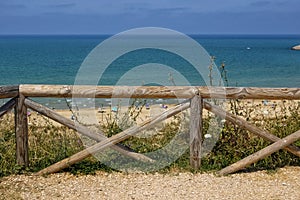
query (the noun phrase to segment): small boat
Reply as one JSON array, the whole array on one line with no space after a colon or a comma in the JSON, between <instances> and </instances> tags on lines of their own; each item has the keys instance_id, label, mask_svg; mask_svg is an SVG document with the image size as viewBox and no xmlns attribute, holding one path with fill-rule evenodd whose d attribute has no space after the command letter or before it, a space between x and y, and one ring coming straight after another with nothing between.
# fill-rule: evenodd
<instances>
[{"instance_id":1,"label":"small boat","mask_svg":"<svg viewBox=\"0 0 300 200\"><path fill-rule=\"evenodd\" d=\"M300 45L297 45L291 48L293 50L300 50Z\"/></svg>"}]
</instances>

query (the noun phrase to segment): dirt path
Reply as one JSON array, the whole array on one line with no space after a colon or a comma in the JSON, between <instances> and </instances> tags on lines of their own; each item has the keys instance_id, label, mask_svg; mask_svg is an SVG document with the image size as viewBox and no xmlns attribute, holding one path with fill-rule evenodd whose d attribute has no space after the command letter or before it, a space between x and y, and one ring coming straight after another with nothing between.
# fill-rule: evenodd
<instances>
[{"instance_id":1,"label":"dirt path","mask_svg":"<svg viewBox=\"0 0 300 200\"><path fill-rule=\"evenodd\" d=\"M20 175L7 177L0 179L0 199L103 199L198 199L262 199L266 200L271 199L300 199L300 167L286 167L274 173L264 171L236 174L224 177L217 177L212 174L170 173L172 174L138 174L110 173L100 172L95 175L88 175L76 176L65 173L54 174L46 177L41 177Z\"/></svg>"}]
</instances>

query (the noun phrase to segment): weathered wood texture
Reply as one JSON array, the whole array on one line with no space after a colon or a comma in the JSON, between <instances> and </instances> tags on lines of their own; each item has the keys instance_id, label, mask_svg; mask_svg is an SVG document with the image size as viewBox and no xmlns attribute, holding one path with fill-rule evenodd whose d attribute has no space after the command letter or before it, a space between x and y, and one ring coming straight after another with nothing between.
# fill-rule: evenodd
<instances>
[{"instance_id":1,"label":"weathered wood texture","mask_svg":"<svg viewBox=\"0 0 300 200\"><path fill-rule=\"evenodd\" d=\"M136 127L132 127L124 131L104 140L94 145L75 154L70 157L65 159L46 168L36 173L36 175L40 175L57 172L88 157L93 154L103 149L107 148L128 138L138 133L139 132L151 127L158 123L179 113L184 110L185 110L190 107L190 103L184 103L186 104L176 106L176 107L171 108L163 113L144 122L140 125Z\"/></svg>"},{"instance_id":2,"label":"weathered wood texture","mask_svg":"<svg viewBox=\"0 0 300 200\"><path fill-rule=\"evenodd\" d=\"M202 134L203 130L202 123L202 107L203 103L202 99L200 95L196 95L191 99L191 103L190 128L190 165L195 169L199 169L201 165L201 160L202 140Z\"/></svg>"},{"instance_id":3,"label":"weathered wood texture","mask_svg":"<svg viewBox=\"0 0 300 200\"><path fill-rule=\"evenodd\" d=\"M175 87L153 86L88 86L52 85L21 85L20 90L25 96L36 97L79 97L112 98L110 97L117 98L189 98L193 97L196 91L195 87Z\"/></svg>"},{"instance_id":4,"label":"weathered wood texture","mask_svg":"<svg viewBox=\"0 0 300 200\"><path fill-rule=\"evenodd\" d=\"M61 85L22 85L18 86L8 86L0 87L0 98L5 98L19 96L18 100L16 100L15 112L17 149L17 162L21 165L28 165L28 147L27 106L70 128L76 129L80 133L93 139L100 142L74 155L38 172L37 174L44 174L58 171L87 157L96 152L105 148L111 147L127 156L134 157L139 160L144 160L152 161L151 159L144 156L127 150L117 143L157 123L186 109L191 105L190 143L191 142L190 150L191 154L190 162L193 167L198 168L201 163L202 123L202 106L208 110L246 129L255 134L276 143L220 171L222 175L234 172L265 157L278 150L283 148L300 157L300 152L299 148L293 145L291 141L296 141L298 138L299 131L283 139L278 138L266 131L252 125L244 120L202 100L206 98L225 99L261 99L278 100L282 99L293 100L300 100L300 88L266 88L244 87L213 87L199 86L195 87L189 86L172 86L168 87L162 86L83 86ZM130 128L110 138L106 138L103 134L94 133L84 126L76 125L73 121L61 116L49 109L44 107L39 107L29 100L25 100L25 97L50 97L59 98L63 97L84 98L88 97L93 98L181 98L192 99L190 103L186 103L170 109L161 115L146 121L139 126ZM4 114L13 106L13 102L9 102L0 108L0 116ZM286 142L291 142L287 146Z\"/></svg>"},{"instance_id":5,"label":"weathered wood texture","mask_svg":"<svg viewBox=\"0 0 300 200\"><path fill-rule=\"evenodd\" d=\"M66 126L67 127L77 131L77 132L94 140L98 142L99 142L108 138L104 135L104 133L99 130L98 133L95 133L90 130L86 127L82 125L64 117L50 109L46 107L28 99L25 100L25 105L29 108L53 120ZM113 149L117 151L126 156L130 157L134 159L139 160L146 162L154 162L154 160L144 155L134 152L129 148L125 147L120 144L116 144L111 147Z\"/></svg>"},{"instance_id":6,"label":"weathered wood texture","mask_svg":"<svg viewBox=\"0 0 300 200\"><path fill-rule=\"evenodd\" d=\"M227 167L223 169L218 172L219 175L226 175L232 173L233 173L246 167L266 157L279 150L284 148L291 144L300 139L300 130L278 141L251 155Z\"/></svg>"},{"instance_id":7,"label":"weathered wood texture","mask_svg":"<svg viewBox=\"0 0 300 200\"><path fill-rule=\"evenodd\" d=\"M15 105L16 104L16 100L17 99L13 98L11 99L2 106L0 108L0 118L5 114L11 110Z\"/></svg>"},{"instance_id":8,"label":"weathered wood texture","mask_svg":"<svg viewBox=\"0 0 300 200\"><path fill-rule=\"evenodd\" d=\"M192 98L199 91L202 98L241 99L291 99L300 99L300 88L266 88L244 87L229 87L225 88L221 87L205 87L199 86L195 87L189 86L169 86L171 87L158 86L88 86L55 85L54 85L20 85L20 93L26 96L33 97L77 97L114 98Z\"/></svg>"},{"instance_id":9,"label":"weathered wood texture","mask_svg":"<svg viewBox=\"0 0 300 200\"><path fill-rule=\"evenodd\" d=\"M10 98L18 96L19 86L0 86L0 99L3 98Z\"/></svg>"},{"instance_id":10,"label":"weathered wood texture","mask_svg":"<svg viewBox=\"0 0 300 200\"><path fill-rule=\"evenodd\" d=\"M244 128L252 133L261 137L266 140L273 142L276 142L280 140L281 139L272 134L267 131L257 127L251 124L245 120L240 117L234 115L230 113L225 111L222 109L207 102L204 102L204 108L213 113L223 118L224 118L232 123L237 125L242 128ZM297 148L299 147L292 145L290 145L284 148L284 149L290 152L299 157L300 157L300 148Z\"/></svg>"},{"instance_id":11,"label":"weathered wood texture","mask_svg":"<svg viewBox=\"0 0 300 200\"><path fill-rule=\"evenodd\" d=\"M275 100L288 99L286 100L300 99L300 88L268 88L246 87L228 87L224 88L220 87L199 87L200 95L201 93L202 98L220 98L222 99L225 95L226 99L264 99Z\"/></svg>"},{"instance_id":12,"label":"weathered wood texture","mask_svg":"<svg viewBox=\"0 0 300 200\"><path fill-rule=\"evenodd\" d=\"M16 143L16 156L17 164L19 165L23 165L27 166L29 164L28 153L28 132L27 109L24 103L25 98L23 95L19 95L19 96L16 103L15 111L15 115Z\"/></svg>"}]
</instances>

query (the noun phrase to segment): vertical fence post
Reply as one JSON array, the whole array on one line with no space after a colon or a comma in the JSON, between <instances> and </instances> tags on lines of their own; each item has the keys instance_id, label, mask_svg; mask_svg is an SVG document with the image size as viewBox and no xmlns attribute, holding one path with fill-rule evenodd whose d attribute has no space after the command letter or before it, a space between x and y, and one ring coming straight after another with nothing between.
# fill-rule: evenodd
<instances>
[{"instance_id":1,"label":"vertical fence post","mask_svg":"<svg viewBox=\"0 0 300 200\"><path fill-rule=\"evenodd\" d=\"M23 165L27 166L29 164L28 155L28 133L27 114L27 108L24 103L25 97L21 94L20 93L16 103L15 110L15 121L16 141L16 156L17 164L19 165Z\"/></svg>"},{"instance_id":2,"label":"vertical fence post","mask_svg":"<svg viewBox=\"0 0 300 200\"><path fill-rule=\"evenodd\" d=\"M201 159L202 139L202 134L203 130L202 123L202 113L203 101L198 92L191 100L190 130L190 165L195 169L199 169L201 165Z\"/></svg>"}]
</instances>

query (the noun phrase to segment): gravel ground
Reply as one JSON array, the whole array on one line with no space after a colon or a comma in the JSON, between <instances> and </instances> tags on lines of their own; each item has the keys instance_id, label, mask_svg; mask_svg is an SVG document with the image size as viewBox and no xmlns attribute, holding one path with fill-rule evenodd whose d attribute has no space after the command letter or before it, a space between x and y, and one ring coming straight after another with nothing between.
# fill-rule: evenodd
<instances>
[{"instance_id":1,"label":"gravel ground","mask_svg":"<svg viewBox=\"0 0 300 200\"><path fill-rule=\"evenodd\" d=\"M76 176L66 173L59 173L50 175L46 177L39 176L17 175L6 177L0 179L0 199L98 199L196 199L262 199L266 200L271 199L300 199L300 167L285 167L273 173L263 171L248 173L243 173L235 174L223 177L217 177L211 173L197 174L188 173L150 174L128 174L115 172L111 173L99 172L95 175L84 175Z\"/></svg>"}]
</instances>

